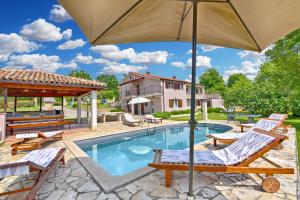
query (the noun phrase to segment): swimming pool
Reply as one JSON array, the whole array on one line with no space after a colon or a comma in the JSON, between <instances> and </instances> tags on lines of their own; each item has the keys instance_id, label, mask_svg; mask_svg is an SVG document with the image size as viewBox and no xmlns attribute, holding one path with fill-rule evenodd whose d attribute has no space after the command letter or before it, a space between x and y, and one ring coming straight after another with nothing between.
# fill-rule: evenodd
<instances>
[{"instance_id":1,"label":"swimming pool","mask_svg":"<svg viewBox=\"0 0 300 200\"><path fill-rule=\"evenodd\" d=\"M173 125L135 131L117 135L86 140L75 142L88 156L94 160L99 167L103 168L106 172L112 176L123 176L144 167L153 160L153 149L163 149L180 150L189 148L189 128L188 124L182 124L178 125ZM206 135L210 133L223 133L232 129L230 126L206 123L199 123L195 131L195 144L205 141L207 139Z\"/></svg>"}]
</instances>

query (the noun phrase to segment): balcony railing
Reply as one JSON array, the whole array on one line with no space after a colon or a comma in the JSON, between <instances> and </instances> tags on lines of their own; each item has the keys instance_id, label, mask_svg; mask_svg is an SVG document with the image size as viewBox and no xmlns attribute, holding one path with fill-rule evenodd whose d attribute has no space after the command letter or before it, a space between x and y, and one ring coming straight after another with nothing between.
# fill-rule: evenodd
<instances>
[{"instance_id":1,"label":"balcony railing","mask_svg":"<svg viewBox=\"0 0 300 200\"><path fill-rule=\"evenodd\" d=\"M220 98L220 95L218 94L196 94L196 98L205 99L216 99ZM187 98L190 98L190 95L192 94L188 93L187 94Z\"/></svg>"},{"instance_id":2,"label":"balcony railing","mask_svg":"<svg viewBox=\"0 0 300 200\"><path fill-rule=\"evenodd\" d=\"M138 89L139 88L133 88L122 92L122 96L124 97L137 96L144 96L158 94L162 94L162 89L161 87L153 86L152 85L150 86L142 87Z\"/></svg>"}]
</instances>

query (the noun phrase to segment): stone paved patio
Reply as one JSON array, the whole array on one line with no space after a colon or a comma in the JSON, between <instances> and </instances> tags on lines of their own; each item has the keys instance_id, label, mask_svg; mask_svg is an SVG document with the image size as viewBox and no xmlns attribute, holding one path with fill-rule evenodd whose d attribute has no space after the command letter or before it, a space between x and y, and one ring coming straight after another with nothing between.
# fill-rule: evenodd
<instances>
[{"instance_id":1,"label":"stone paved patio","mask_svg":"<svg viewBox=\"0 0 300 200\"><path fill-rule=\"evenodd\" d=\"M164 186L164 175L162 171L156 171L142 178L116 190L110 194L105 194L94 181L69 150L66 151L66 165L57 167L50 176L41 188L38 193L37 199L46 200L69 200L73 199L82 200L116 200L120 199L129 200L148 200L187 199L188 175L186 172L174 172L172 185L169 189ZM277 175L276 178L278 178L281 184L281 189L275 194L264 193L260 189L261 178L256 175L222 174L204 172L200 173L196 172L194 176L194 192L196 199L216 199L216 200L229 199L296 199L297 173L293 175ZM138 129L141 127L129 127L122 125L117 122L100 124L98 130L71 134L66 134L63 141L50 143L49 146L65 146L64 141L87 138ZM291 128L288 134L290 139L283 144L284 148L281 150L273 150L268 153L266 157L284 166L294 167L297 171L295 148L295 129ZM26 177L11 177L0 180L0 192L4 190L10 190L27 186L33 182ZM0 164L17 159L25 155L21 153L14 157L10 156L10 149L7 143L0 147ZM24 193L15 195L0 197L0 200L24 199ZM195 147L198 149L208 149L212 148L211 141L209 140ZM262 159L258 159L253 165L267 166L271 165ZM167 121L163 124L179 123Z\"/></svg>"}]
</instances>

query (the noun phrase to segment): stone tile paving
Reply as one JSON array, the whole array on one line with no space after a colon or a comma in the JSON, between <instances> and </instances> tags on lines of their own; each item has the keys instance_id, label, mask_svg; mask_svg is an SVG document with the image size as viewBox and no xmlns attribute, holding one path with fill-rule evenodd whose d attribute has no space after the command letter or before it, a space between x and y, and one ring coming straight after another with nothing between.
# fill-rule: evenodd
<instances>
[{"instance_id":1,"label":"stone tile paving","mask_svg":"<svg viewBox=\"0 0 300 200\"><path fill-rule=\"evenodd\" d=\"M161 171L156 171L108 194L105 194L92 178L76 159L70 151L66 151L66 162L65 166L59 166L54 170L38 192L37 199L44 200L117 200L121 199L128 200L169 200L178 199L182 200L187 199L188 176L187 172L174 172L172 185L169 189L164 186L164 173ZM260 188L261 179L256 175L224 174L220 173L196 172L194 175L194 189L195 199L212 199L216 200L229 199L296 199L296 189L297 175L277 175L276 178L278 178L281 184L281 188L278 193L272 194L262 192ZM281 150L272 150L265 156L285 166L291 166L297 169L296 165L295 146L295 129L290 129L288 134L290 139L284 143L284 148ZM105 124L101 124L98 131L92 131L84 133L72 134L65 135L64 140L69 140L92 137L136 129L138 128L127 127L116 123L109 123ZM24 176L20 177L12 177L3 179L0 183L0 192L4 190L11 190L17 188L21 188L29 185L33 182ZM10 156L10 150L8 145L4 145L0 147L1 163L3 163L20 158L25 155L21 153L13 157ZM0 200L16 200L24 198L25 193L21 194L0 197ZM203 149L212 148L211 141L207 141L195 147L198 149ZM267 166L267 163L262 159L256 161L253 165ZM48 146L64 146L63 140L52 143ZM165 122L165 124L173 123L175 122Z\"/></svg>"}]
</instances>

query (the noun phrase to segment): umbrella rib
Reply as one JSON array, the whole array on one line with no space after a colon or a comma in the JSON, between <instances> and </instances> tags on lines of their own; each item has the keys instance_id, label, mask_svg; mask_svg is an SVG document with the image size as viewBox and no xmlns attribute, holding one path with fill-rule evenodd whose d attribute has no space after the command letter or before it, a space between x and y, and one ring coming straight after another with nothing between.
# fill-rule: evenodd
<instances>
[{"instance_id":1,"label":"umbrella rib","mask_svg":"<svg viewBox=\"0 0 300 200\"><path fill-rule=\"evenodd\" d=\"M179 30L177 36L176 40L179 40L180 36L183 23L185 17L185 13L187 2L185 2L183 10L181 19L180 24Z\"/></svg>"},{"instance_id":2,"label":"umbrella rib","mask_svg":"<svg viewBox=\"0 0 300 200\"><path fill-rule=\"evenodd\" d=\"M263 51L262 50L259 45L258 42L257 42L249 29L239 14L232 3L231 2L230 0L227 0L228 3L233 10L236 15L239 19L250 36L251 38L255 43L259 51Z\"/></svg>"},{"instance_id":3,"label":"umbrella rib","mask_svg":"<svg viewBox=\"0 0 300 200\"><path fill-rule=\"evenodd\" d=\"M113 23L103 32L94 40L91 43L93 44L106 33L114 27L117 23L131 12L134 8L140 4L143 0L140 0L138 1L127 10L126 11L125 13L124 13Z\"/></svg>"}]
</instances>

